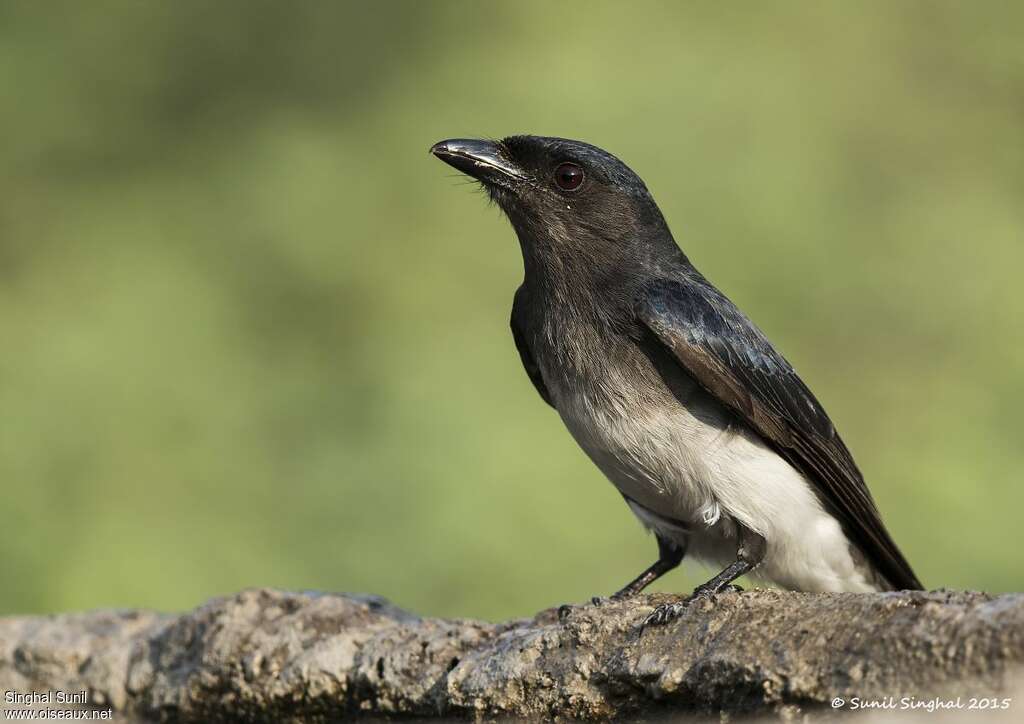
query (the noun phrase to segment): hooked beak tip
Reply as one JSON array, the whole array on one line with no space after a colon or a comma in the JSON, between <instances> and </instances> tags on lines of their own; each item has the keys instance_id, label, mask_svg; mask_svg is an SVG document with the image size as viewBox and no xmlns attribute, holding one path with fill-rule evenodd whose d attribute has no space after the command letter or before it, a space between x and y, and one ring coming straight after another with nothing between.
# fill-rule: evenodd
<instances>
[{"instance_id":1,"label":"hooked beak tip","mask_svg":"<svg viewBox=\"0 0 1024 724\"><path fill-rule=\"evenodd\" d=\"M484 182L496 182L525 179L525 175L517 165L507 158L501 146L494 142L475 139L448 139L434 144L430 149L430 153L463 173Z\"/></svg>"}]
</instances>

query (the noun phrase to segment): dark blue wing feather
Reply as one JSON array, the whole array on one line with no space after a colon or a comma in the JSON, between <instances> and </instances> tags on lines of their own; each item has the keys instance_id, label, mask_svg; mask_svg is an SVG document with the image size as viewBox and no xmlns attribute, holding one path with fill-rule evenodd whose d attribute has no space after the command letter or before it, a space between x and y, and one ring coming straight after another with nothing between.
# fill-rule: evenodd
<instances>
[{"instance_id":1,"label":"dark blue wing feather","mask_svg":"<svg viewBox=\"0 0 1024 724\"><path fill-rule=\"evenodd\" d=\"M894 588L921 589L920 582L886 530L862 476L824 409L785 359L777 352L760 330L722 294L692 268L680 272L680 278L661 279L649 286L637 312L641 321L701 385L732 410L813 483L825 507L837 517L850 539L859 547L874 567Z\"/></svg>"}]
</instances>

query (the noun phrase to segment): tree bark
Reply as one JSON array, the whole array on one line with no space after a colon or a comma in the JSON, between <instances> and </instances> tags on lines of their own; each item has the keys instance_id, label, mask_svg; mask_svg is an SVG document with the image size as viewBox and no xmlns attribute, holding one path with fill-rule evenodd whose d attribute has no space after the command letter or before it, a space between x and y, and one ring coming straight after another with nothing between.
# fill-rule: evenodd
<instances>
[{"instance_id":1,"label":"tree bark","mask_svg":"<svg viewBox=\"0 0 1024 724\"><path fill-rule=\"evenodd\" d=\"M724 594L695 606L676 622L640 633L638 624L654 605L673 598L658 594L617 602L545 610L533 618L502 623L417 617L373 596L251 590L210 602L183 616L142 611L103 611L42 617L14 617L0 620L0 691L87 690L89 706L111 708L142 720L227 721L304 721L364 715L462 718L597 719L620 716L660 716L666 713L757 713L787 716L830 706L837 697L848 711L857 702L893 702L961 699L963 709L972 697L1007 696L1020 691L1024 644L1024 594L990 595L950 591L879 594L807 594L765 590ZM1024 701L1010 701L1010 713L1024 711Z\"/></svg>"}]
</instances>

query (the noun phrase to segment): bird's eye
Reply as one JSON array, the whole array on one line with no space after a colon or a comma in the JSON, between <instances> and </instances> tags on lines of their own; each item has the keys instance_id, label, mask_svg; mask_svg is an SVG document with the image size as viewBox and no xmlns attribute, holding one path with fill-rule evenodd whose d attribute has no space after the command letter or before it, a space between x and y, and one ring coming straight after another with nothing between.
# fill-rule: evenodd
<instances>
[{"instance_id":1,"label":"bird's eye","mask_svg":"<svg viewBox=\"0 0 1024 724\"><path fill-rule=\"evenodd\" d=\"M575 164L566 162L559 165L555 171L555 182L558 187L563 190L570 191L578 189L584 181L584 172L582 168Z\"/></svg>"}]
</instances>

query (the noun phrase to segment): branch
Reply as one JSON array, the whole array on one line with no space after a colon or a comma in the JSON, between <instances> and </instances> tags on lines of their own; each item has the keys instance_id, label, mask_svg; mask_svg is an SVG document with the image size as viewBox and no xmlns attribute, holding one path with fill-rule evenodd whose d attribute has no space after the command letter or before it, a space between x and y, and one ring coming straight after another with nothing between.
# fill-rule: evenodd
<instances>
[{"instance_id":1,"label":"branch","mask_svg":"<svg viewBox=\"0 0 1024 724\"><path fill-rule=\"evenodd\" d=\"M966 592L867 594L803 594L766 590L722 594L669 625L638 634L637 624L666 595L542 612L532 619L493 624L478 621L419 618L375 597L253 590L207 604L182 616L116 611L0 619L0 691L89 691L88 703L145 718L196 721L294 721L359 714L463 717L592 718L672 712L793 714L828 705L833 698L879 700L885 697L978 697L1020 688L1020 665L1024 660L1024 594L989 595Z\"/></svg>"}]
</instances>

